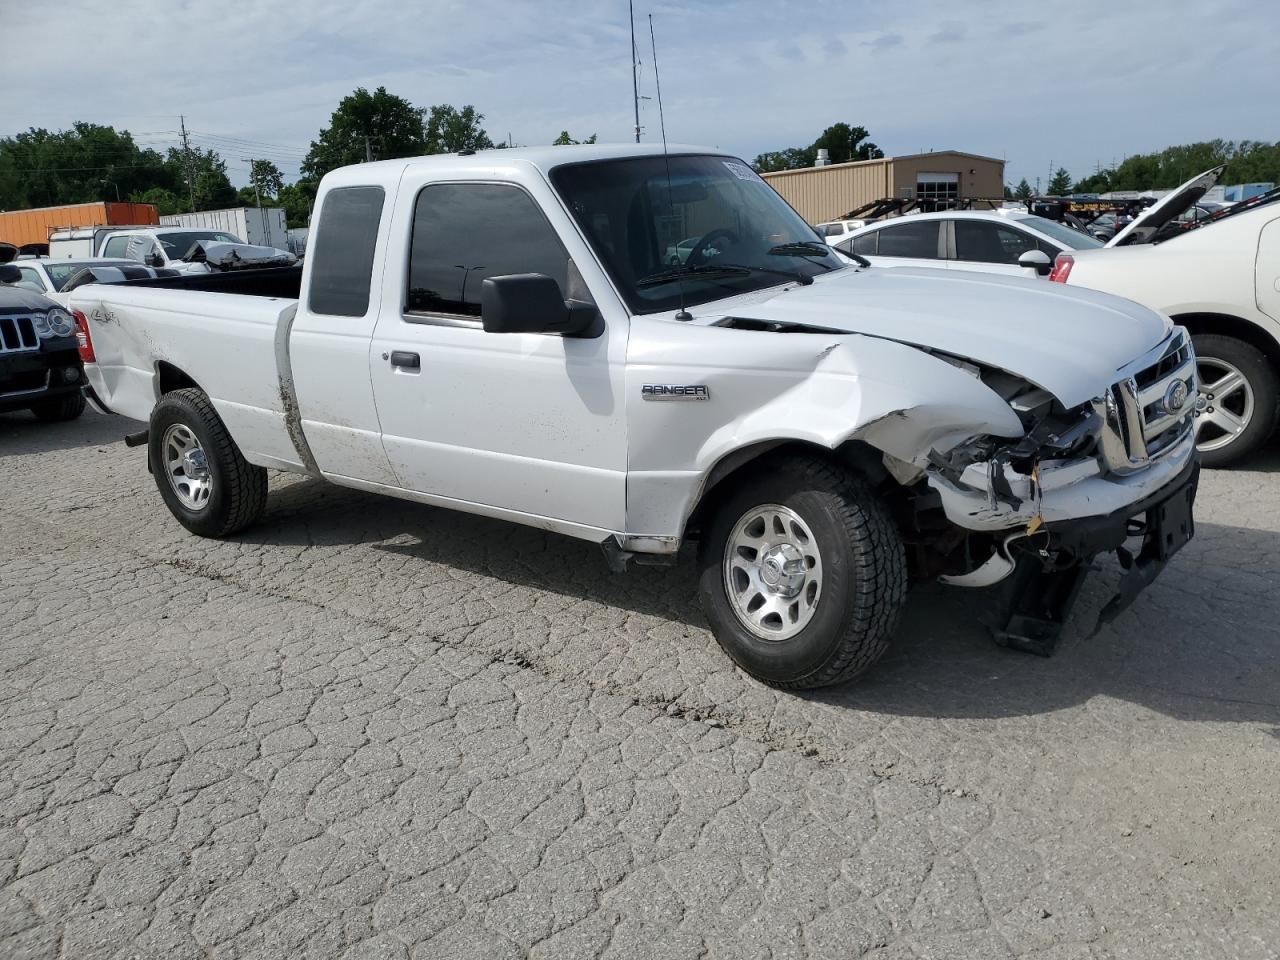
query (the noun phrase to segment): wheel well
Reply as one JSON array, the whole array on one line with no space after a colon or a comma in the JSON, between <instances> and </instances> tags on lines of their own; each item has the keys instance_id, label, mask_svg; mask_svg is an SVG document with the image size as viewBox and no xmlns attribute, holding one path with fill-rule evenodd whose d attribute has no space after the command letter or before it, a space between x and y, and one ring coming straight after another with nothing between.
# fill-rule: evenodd
<instances>
[{"instance_id":1,"label":"wheel well","mask_svg":"<svg viewBox=\"0 0 1280 960\"><path fill-rule=\"evenodd\" d=\"M698 499L685 525L684 538L696 537L711 510L735 488L736 483L758 466L762 458L777 459L800 457L823 460L856 472L874 487L878 487L891 479L883 464L881 452L861 440L850 440L835 449L800 440L772 440L755 443L731 452L718 461L709 472Z\"/></svg>"},{"instance_id":2,"label":"wheel well","mask_svg":"<svg viewBox=\"0 0 1280 960\"><path fill-rule=\"evenodd\" d=\"M1256 324L1232 315L1212 313L1191 313L1171 317L1173 321L1185 327L1193 334L1214 334L1232 337L1248 344L1259 350L1267 359L1274 369L1280 372L1280 344L1263 329Z\"/></svg>"},{"instance_id":3,"label":"wheel well","mask_svg":"<svg viewBox=\"0 0 1280 960\"><path fill-rule=\"evenodd\" d=\"M172 391L188 387L200 389L199 385L188 375L179 368L165 361L157 361L157 370L159 381L159 392L161 396Z\"/></svg>"}]
</instances>

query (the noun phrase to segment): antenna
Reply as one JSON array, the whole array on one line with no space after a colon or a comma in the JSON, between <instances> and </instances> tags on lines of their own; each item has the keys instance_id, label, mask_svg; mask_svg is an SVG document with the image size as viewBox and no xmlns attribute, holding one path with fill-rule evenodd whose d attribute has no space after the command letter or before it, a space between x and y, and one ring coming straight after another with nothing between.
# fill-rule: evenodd
<instances>
[{"instance_id":1,"label":"antenna","mask_svg":"<svg viewBox=\"0 0 1280 960\"><path fill-rule=\"evenodd\" d=\"M668 203L670 208L672 204L672 190L669 157L665 132L665 124L657 59L652 14L648 15L650 29L656 90L659 108L660 126L663 148L663 153L668 189ZM680 300L680 310L673 316L676 320L687 321L692 319L692 315L688 313L685 307L683 283L677 278L677 284ZM677 265L678 274L682 265Z\"/></svg>"},{"instance_id":2,"label":"antenna","mask_svg":"<svg viewBox=\"0 0 1280 960\"><path fill-rule=\"evenodd\" d=\"M633 0L629 0L629 17L631 32L631 67L633 78L634 135L636 144L640 142L639 104L637 69L637 52L634 29L634 17Z\"/></svg>"}]
</instances>

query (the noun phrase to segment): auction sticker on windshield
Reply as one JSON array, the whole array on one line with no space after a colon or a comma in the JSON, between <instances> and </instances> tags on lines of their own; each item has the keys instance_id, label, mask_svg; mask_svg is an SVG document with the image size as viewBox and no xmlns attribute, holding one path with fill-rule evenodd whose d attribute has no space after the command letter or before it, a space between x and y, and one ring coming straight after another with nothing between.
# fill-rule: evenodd
<instances>
[{"instance_id":1,"label":"auction sticker on windshield","mask_svg":"<svg viewBox=\"0 0 1280 960\"><path fill-rule=\"evenodd\" d=\"M755 172L749 167L741 162L733 161L722 161L724 166L739 179L746 180L761 180Z\"/></svg>"}]
</instances>

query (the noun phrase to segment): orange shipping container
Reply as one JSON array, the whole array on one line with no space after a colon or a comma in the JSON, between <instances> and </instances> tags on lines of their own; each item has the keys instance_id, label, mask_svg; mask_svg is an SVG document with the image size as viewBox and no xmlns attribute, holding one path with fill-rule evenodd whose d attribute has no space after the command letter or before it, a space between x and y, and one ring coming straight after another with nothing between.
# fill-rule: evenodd
<instances>
[{"instance_id":1,"label":"orange shipping container","mask_svg":"<svg viewBox=\"0 0 1280 960\"><path fill-rule=\"evenodd\" d=\"M153 204L124 202L97 202L5 212L0 212L0 240L19 246L34 243L47 243L51 230L68 227L131 225L159 225L159 217Z\"/></svg>"}]
</instances>

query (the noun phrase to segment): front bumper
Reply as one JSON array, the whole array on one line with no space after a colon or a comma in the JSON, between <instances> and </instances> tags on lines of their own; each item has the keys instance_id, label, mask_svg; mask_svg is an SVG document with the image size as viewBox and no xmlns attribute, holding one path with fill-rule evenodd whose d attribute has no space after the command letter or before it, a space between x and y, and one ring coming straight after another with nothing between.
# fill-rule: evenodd
<instances>
[{"instance_id":1,"label":"front bumper","mask_svg":"<svg viewBox=\"0 0 1280 960\"><path fill-rule=\"evenodd\" d=\"M1033 521L1051 527L1070 521L1083 521L1120 514L1130 517L1142 511L1141 504L1155 497L1189 471L1196 461L1194 436L1191 432L1140 471L1123 476L1102 474L1097 458L1060 463L1046 461L1040 465L1039 484L1033 486L1029 479L1005 467L1005 477L1016 504L997 498L991 483L986 462L971 464L956 482L936 471L929 472L928 483L938 492L947 518L955 525L971 531L998 534L1032 526Z\"/></svg>"},{"instance_id":2,"label":"front bumper","mask_svg":"<svg viewBox=\"0 0 1280 960\"><path fill-rule=\"evenodd\" d=\"M1051 524L1034 540L1042 540L1037 553L1023 552L1005 589L1005 603L998 622L993 625L998 643L1045 656L1052 652L1094 555L1115 550L1124 572L1113 595L1103 607L1096 622L1099 627L1118 616L1162 571L1167 563L1194 535L1193 507L1199 480L1199 460L1194 457L1172 481L1140 500L1109 514ZM1126 548L1127 541L1141 536L1141 546L1136 555Z\"/></svg>"},{"instance_id":3,"label":"front bumper","mask_svg":"<svg viewBox=\"0 0 1280 960\"><path fill-rule=\"evenodd\" d=\"M84 382L82 366L72 340L72 348L0 354L0 413L24 409L41 400L79 391Z\"/></svg>"}]
</instances>

